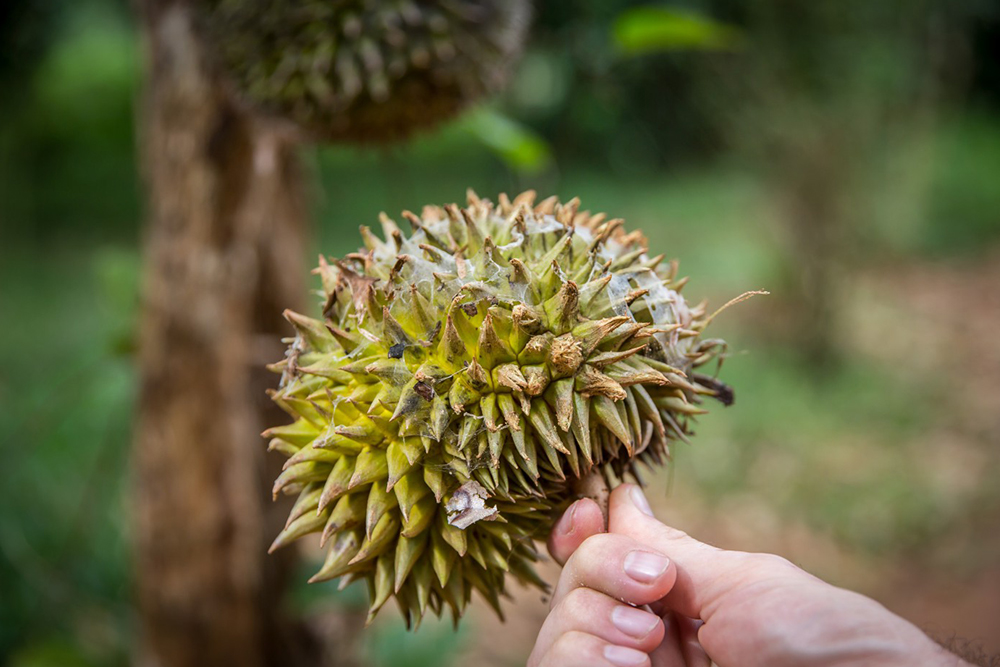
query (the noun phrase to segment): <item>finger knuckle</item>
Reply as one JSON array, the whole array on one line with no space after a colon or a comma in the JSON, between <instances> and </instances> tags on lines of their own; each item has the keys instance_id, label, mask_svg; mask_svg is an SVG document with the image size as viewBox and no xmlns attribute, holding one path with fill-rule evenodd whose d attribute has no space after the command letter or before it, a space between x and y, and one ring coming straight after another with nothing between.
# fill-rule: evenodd
<instances>
[{"instance_id":1,"label":"finger knuckle","mask_svg":"<svg viewBox=\"0 0 1000 667\"><path fill-rule=\"evenodd\" d=\"M618 540L618 536L613 535L609 533L599 533L589 537L582 543L581 547L591 552L598 552L606 549L609 545L614 543Z\"/></svg>"},{"instance_id":2,"label":"finger knuckle","mask_svg":"<svg viewBox=\"0 0 1000 667\"><path fill-rule=\"evenodd\" d=\"M599 534L590 537L583 541L580 546L571 557L570 562L576 564L589 564L599 561L607 551L610 544L613 540L612 536L605 534Z\"/></svg>"},{"instance_id":3,"label":"finger knuckle","mask_svg":"<svg viewBox=\"0 0 1000 667\"><path fill-rule=\"evenodd\" d=\"M799 571L798 567L786 558L775 554L766 553L755 555L755 560L762 566L777 571Z\"/></svg>"},{"instance_id":4,"label":"finger knuckle","mask_svg":"<svg viewBox=\"0 0 1000 667\"><path fill-rule=\"evenodd\" d=\"M569 620L578 620L591 618L596 607L600 602L601 595L595 591L584 587L580 587L572 590L563 598L557 606L555 613Z\"/></svg>"},{"instance_id":5,"label":"finger knuckle","mask_svg":"<svg viewBox=\"0 0 1000 667\"><path fill-rule=\"evenodd\" d=\"M690 539L690 536L684 531L680 529L665 525L664 524L662 531L667 539L678 541Z\"/></svg>"},{"instance_id":6,"label":"finger knuckle","mask_svg":"<svg viewBox=\"0 0 1000 667\"><path fill-rule=\"evenodd\" d=\"M549 654L564 661L552 664L571 664L565 662L568 658L585 654L589 647L592 639L589 635L578 631L570 631L561 635L553 644Z\"/></svg>"}]
</instances>

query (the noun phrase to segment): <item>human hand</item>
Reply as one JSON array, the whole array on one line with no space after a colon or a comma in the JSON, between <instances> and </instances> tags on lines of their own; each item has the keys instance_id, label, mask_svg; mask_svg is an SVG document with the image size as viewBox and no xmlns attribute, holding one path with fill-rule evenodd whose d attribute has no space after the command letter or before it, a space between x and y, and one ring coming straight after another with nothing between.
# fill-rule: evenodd
<instances>
[{"instance_id":1,"label":"human hand","mask_svg":"<svg viewBox=\"0 0 1000 667\"><path fill-rule=\"evenodd\" d=\"M550 554L565 566L551 600L551 611L540 631L528 667L706 667L714 661L720 667L834 667L919 665L955 667L969 665L931 640L916 627L862 595L831 586L777 556L722 550L702 543L657 521L639 487L624 484L610 495L609 532L603 533L603 518L597 504L587 498L574 503L555 526L549 541Z\"/></svg>"}]
</instances>

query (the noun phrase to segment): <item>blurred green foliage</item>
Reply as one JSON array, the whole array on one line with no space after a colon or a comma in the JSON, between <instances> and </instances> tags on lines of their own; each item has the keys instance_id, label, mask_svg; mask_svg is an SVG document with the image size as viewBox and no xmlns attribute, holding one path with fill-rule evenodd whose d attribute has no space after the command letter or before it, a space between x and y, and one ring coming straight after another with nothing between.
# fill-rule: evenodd
<instances>
[{"instance_id":1,"label":"blurred green foliage","mask_svg":"<svg viewBox=\"0 0 1000 667\"><path fill-rule=\"evenodd\" d=\"M468 638L467 626L460 626L459 631L455 631L450 620L441 620L431 617L424 621L417 633L407 631L404 624L395 618L374 628L370 636L366 638L363 658L373 667L394 667L400 665L411 667L435 667L452 664L462 646Z\"/></svg>"},{"instance_id":2,"label":"blurred green foliage","mask_svg":"<svg viewBox=\"0 0 1000 667\"><path fill-rule=\"evenodd\" d=\"M134 386L132 362L120 352L118 340L134 321L137 277L135 250L102 250L57 247L42 254L0 252L0 309L7 325L0 329L0 417L5 465L0 468L0 578L0 660L16 651L12 664L125 664L129 647L130 569L126 520L126 477ZM73 661L64 656L71 646L76 652Z\"/></svg>"},{"instance_id":3,"label":"blurred green foliage","mask_svg":"<svg viewBox=\"0 0 1000 667\"><path fill-rule=\"evenodd\" d=\"M919 233L919 249L936 255L981 251L989 247L988 242L1000 239L1000 128L995 113L974 110L960 116L947 124L935 138L935 157L928 198L930 206Z\"/></svg>"},{"instance_id":4,"label":"blurred green foliage","mask_svg":"<svg viewBox=\"0 0 1000 667\"><path fill-rule=\"evenodd\" d=\"M728 448L724 461L701 448L681 454L689 458L699 485L714 504L746 492L764 494L785 517L798 519L817 530L833 532L837 539L870 553L903 552L925 542L947 525L949 507L927 489L926 480L914 474L887 474L884 465L906 465L898 455L924 429L931 427L933 415L913 408L935 401L935 387L915 386L895 377L890 370L871 363L849 365L819 385L810 381L787 350L755 344L753 351L726 363L724 377L735 387L753 387L739 395L739 415L705 421L699 434L708 449L730 442L742 445ZM849 474L832 474L824 453L815 451L816 443L828 442L834 433L839 441L835 459L846 458L858 467ZM793 467L780 476L782 484L774 485L774 474L752 474L757 467L778 461ZM856 448L858 455L843 457L847 446Z\"/></svg>"},{"instance_id":5,"label":"blurred green foliage","mask_svg":"<svg viewBox=\"0 0 1000 667\"><path fill-rule=\"evenodd\" d=\"M134 104L139 88L139 45L124 2L98 0L27 2L3 3L0 61L0 249L0 455L0 664L25 667L126 664L133 639L128 542L127 467L135 383L132 364L139 269L140 179L135 169ZM303 151L320 185L316 190L317 247L330 255L353 251L357 226L427 203L461 200L468 186L487 196L529 187L568 198L580 194L586 207L611 212L646 232L653 246L682 260L682 271L693 276L693 296L709 295L717 303L749 287L775 285L780 272L762 163L735 159L710 101L730 83L700 64L706 45L755 47L744 0L647 6L622 0L552 0L538 5L535 37L510 91L500 101L408 146L373 152L323 148ZM728 360L723 376L742 390L736 408L706 417L697 445L680 449L679 465L715 504L737 493L767 496L785 515L833 532L842 543L877 554L904 552L933 541L979 498L975 489L960 502L933 489L914 466L897 467L914 435L927 428L939 387L914 385L860 357L819 387L779 347L720 322L720 332L751 353ZM965 256L1000 242L1000 80L978 72L998 69L991 50L977 40L971 88L919 131L886 137L881 162L858 174L874 203L867 257ZM835 94L844 77L861 82L851 95L906 82L906 65L883 55L876 40L819 68L809 50L788 63ZM433 623L414 637L386 624L373 635L370 657L376 664L445 664L463 638ZM836 440L866 463L851 476L831 465L821 444ZM780 106L781 129L811 122L798 106ZM987 13L973 34L996 35L1000 17ZM304 607L328 598L328 587L298 592ZM769 476L755 471L768 466L786 467ZM350 605L355 588L337 603Z\"/></svg>"},{"instance_id":6,"label":"blurred green foliage","mask_svg":"<svg viewBox=\"0 0 1000 667\"><path fill-rule=\"evenodd\" d=\"M551 152L546 142L530 129L510 118L490 109L486 108L474 111L458 122L466 128L470 135L495 152L512 171L528 174L535 174L549 166L552 160Z\"/></svg>"},{"instance_id":7,"label":"blurred green foliage","mask_svg":"<svg viewBox=\"0 0 1000 667\"><path fill-rule=\"evenodd\" d=\"M8 235L42 239L56 234L75 233L88 238L137 238L139 207L139 181L135 166L134 116L133 103L138 91L138 41L121 7L97 0L88 1L62 7L64 15L58 34L25 81L7 87L14 93L0 109L0 229Z\"/></svg>"},{"instance_id":8,"label":"blurred green foliage","mask_svg":"<svg viewBox=\"0 0 1000 667\"><path fill-rule=\"evenodd\" d=\"M663 6L647 6L627 9L618 16L613 27L613 33L617 47L626 55L634 55L646 53L658 53L683 50L730 50L738 47L741 38L739 29L711 20L703 15L686 12Z\"/></svg>"}]
</instances>

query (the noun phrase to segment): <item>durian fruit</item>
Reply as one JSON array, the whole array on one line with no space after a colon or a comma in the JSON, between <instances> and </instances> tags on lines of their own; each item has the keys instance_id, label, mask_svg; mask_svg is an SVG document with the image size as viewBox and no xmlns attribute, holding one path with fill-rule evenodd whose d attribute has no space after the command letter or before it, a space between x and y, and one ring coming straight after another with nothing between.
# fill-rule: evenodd
<instances>
[{"instance_id":1,"label":"durian fruit","mask_svg":"<svg viewBox=\"0 0 1000 667\"><path fill-rule=\"evenodd\" d=\"M450 118L469 104L501 88L521 50L529 22L529 0L204 0L200 4L200 21L209 51L241 100L268 115L292 121L313 138L326 141L391 142Z\"/></svg>"},{"instance_id":2,"label":"durian fruit","mask_svg":"<svg viewBox=\"0 0 1000 667\"><path fill-rule=\"evenodd\" d=\"M643 234L623 231L623 221L579 210L578 198L562 204L555 197L536 203L533 191L492 203L469 192L468 206L426 206L420 215L403 212L413 231L408 235L382 214L383 239L361 226L365 248L333 263L320 259L323 296L322 320L285 312L296 332L284 360L272 366L283 378L273 397L296 421L267 430L271 448L289 457L273 491L299 494L286 526L274 542L275 549L309 533L320 533L327 559L313 580L363 580L369 585L372 616L394 595L408 622L448 608L457 621L475 589L499 612L508 572L520 582L544 588L532 565L539 557L533 542L546 536L559 512L578 496L581 480L597 477L614 483L627 476L638 478L636 463L659 464L669 459L671 440L685 440L706 395L731 404L731 389L697 370L725 350L723 341L701 337L710 319L703 304L693 307L681 296L676 264L648 254Z\"/></svg>"}]
</instances>

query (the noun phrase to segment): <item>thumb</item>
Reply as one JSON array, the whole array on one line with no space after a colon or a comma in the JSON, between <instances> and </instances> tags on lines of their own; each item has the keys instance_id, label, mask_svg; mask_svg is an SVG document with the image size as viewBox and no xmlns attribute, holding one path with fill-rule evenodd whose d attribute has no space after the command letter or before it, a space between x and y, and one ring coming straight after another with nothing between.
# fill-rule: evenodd
<instances>
[{"instance_id":1,"label":"thumb","mask_svg":"<svg viewBox=\"0 0 1000 667\"><path fill-rule=\"evenodd\" d=\"M686 616L707 621L731 595L738 594L750 584L763 578L775 582L790 578L815 579L786 560L776 556L723 550L696 540L681 531L665 525L654 518L647 500L639 486L627 484L618 487L611 493L609 509L609 532L629 536L667 555L677 567L677 582L663 601L669 608Z\"/></svg>"}]
</instances>

